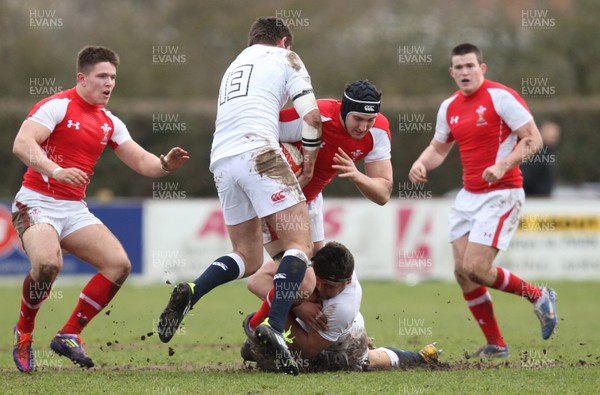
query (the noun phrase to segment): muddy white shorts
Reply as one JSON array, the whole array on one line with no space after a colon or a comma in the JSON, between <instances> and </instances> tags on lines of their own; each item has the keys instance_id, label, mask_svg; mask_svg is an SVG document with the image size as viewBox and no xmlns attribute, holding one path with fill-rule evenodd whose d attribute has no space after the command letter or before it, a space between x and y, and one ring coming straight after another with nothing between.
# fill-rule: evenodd
<instances>
[{"instance_id":1,"label":"muddy white shorts","mask_svg":"<svg viewBox=\"0 0 600 395\"><path fill-rule=\"evenodd\" d=\"M283 156L280 149L269 148L268 150L250 151L234 156L223 158L212 164L211 168L223 212L224 220L227 225L236 225L256 217L263 218L293 206L305 200L299 184L289 165Z\"/></svg>"},{"instance_id":2,"label":"muddy white shorts","mask_svg":"<svg viewBox=\"0 0 600 395\"><path fill-rule=\"evenodd\" d=\"M315 199L307 203L309 216L311 239L313 243L325 240L324 239L324 229L323 206L323 198L320 192ZM277 235L266 222L267 221L263 220L263 244L267 244L278 239Z\"/></svg>"},{"instance_id":3,"label":"muddy white shorts","mask_svg":"<svg viewBox=\"0 0 600 395\"><path fill-rule=\"evenodd\" d=\"M60 200L47 196L41 194L24 187L21 187L16 196L12 206L12 223L21 239L24 232L33 225L42 223L49 224L56 230L60 240L72 233L86 226L96 224L103 224L100 220L89 211L86 203L82 200L75 201L71 200Z\"/></svg>"},{"instance_id":4,"label":"muddy white shorts","mask_svg":"<svg viewBox=\"0 0 600 395\"><path fill-rule=\"evenodd\" d=\"M468 233L468 241L494 247L500 250L504 250L509 246L510 241L518 226L521 209L525 199L524 191L520 188L499 190L486 193L470 193L463 188L457 195L454 206L451 210L449 220L449 237L452 242Z\"/></svg>"}]
</instances>

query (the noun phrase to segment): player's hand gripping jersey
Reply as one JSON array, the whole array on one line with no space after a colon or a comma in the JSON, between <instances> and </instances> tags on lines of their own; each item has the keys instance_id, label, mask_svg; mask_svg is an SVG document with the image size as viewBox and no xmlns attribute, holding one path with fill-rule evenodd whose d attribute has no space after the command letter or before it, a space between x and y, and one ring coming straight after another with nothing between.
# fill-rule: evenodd
<instances>
[{"instance_id":1,"label":"player's hand gripping jersey","mask_svg":"<svg viewBox=\"0 0 600 395\"><path fill-rule=\"evenodd\" d=\"M522 177L519 167L515 167L507 172L498 182L490 184L482 179L483 171L509 155L518 143L515 131L532 119L529 109L523 99L513 90L499 83L485 80L481 87L472 95L464 96L459 90L442 103L438 112L436 130L434 138L444 144L456 140L458 145L463 167L463 182L465 190L475 193L480 193L503 189L522 188Z\"/></svg>"},{"instance_id":2,"label":"player's hand gripping jersey","mask_svg":"<svg viewBox=\"0 0 600 395\"><path fill-rule=\"evenodd\" d=\"M88 103L79 96L74 87L39 101L32 109L27 118L44 126L52 131L49 137L41 145L48 158L52 160L64 168L77 168L85 172L89 179L94 172L95 163L108 144L113 150L131 137L124 123L101 105L95 106ZM23 186L44 195L63 200L80 200L84 198L86 185L78 186L71 186L57 181L29 168L24 177Z\"/></svg>"},{"instance_id":3,"label":"player's hand gripping jersey","mask_svg":"<svg viewBox=\"0 0 600 395\"><path fill-rule=\"evenodd\" d=\"M334 156L340 147L356 162L364 158L365 162L372 162L382 160L387 160L391 158L391 135L387 118L379 113L373 126L364 138L358 140L353 138L345 129L340 119L341 101L326 99L317 100L322 122L322 142L315 166L313 179L302 189L308 202L314 200L317 196L331 181L338 171L332 168ZM290 107L281 111L279 116L280 140L286 142L295 142L301 139L302 124L301 119L295 109Z\"/></svg>"}]
</instances>

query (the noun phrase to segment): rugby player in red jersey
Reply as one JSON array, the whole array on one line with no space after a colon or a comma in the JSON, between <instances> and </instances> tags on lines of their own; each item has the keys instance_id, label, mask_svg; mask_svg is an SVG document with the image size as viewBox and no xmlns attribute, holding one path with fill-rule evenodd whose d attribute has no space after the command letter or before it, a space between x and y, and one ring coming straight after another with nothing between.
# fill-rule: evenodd
<instances>
[{"instance_id":1,"label":"rugby player in red jersey","mask_svg":"<svg viewBox=\"0 0 600 395\"><path fill-rule=\"evenodd\" d=\"M79 300L71 316L51 342L51 349L83 367L91 368L95 364L86 354L80 334L86 325L111 301L129 275L131 264L123 246L104 224L89 211L84 200L86 188L94 171L95 164L106 147L110 146L118 157L133 170L147 177L161 177L178 168L189 158L186 151L178 147L159 157L145 150L132 139L124 123L105 108L115 87L119 56L106 47L87 46L80 51L77 58L76 86L42 100L35 105L23 123L14 141L13 153L28 167L22 185L13 202L13 223L31 263L31 269L23 282L20 314L15 330L13 357L18 369L24 373L34 370L32 339L36 316L42 304L49 297L52 286L63 266L63 250L94 266L98 271L81 291Z\"/></svg>"},{"instance_id":2,"label":"rugby player in red jersey","mask_svg":"<svg viewBox=\"0 0 600 395\"><path fill-rule=\"evenodd\" d=\"M488 287L524 297L534 305L534 311L541 323L543 339L548 339L556 328L555 293L551 288L534 286L501 267L492 265L499 250L505 250L518 226L520 213L525 198L519 165L530 158L541 148L542 142L539 130L524 100L513 90L501 84L484 79L486 68L480 49L473 44L461 44L452 50L450 72L459 89L441 104L438 114L435 134L430 144L414 163L409 172L409 179L414 183L427 183L427 173L442 164L456 141L463 168L463 188L458 194L450 214L449 227L455 265L455 276L470 309L488 342L473 355L480 357L507 357L509 352L496 320Z\"/></svg>"},{"instance_id":3,"label":"rugby player in red jersey","mask_svg":"<svg viewBox=\"0 0 600 395\"><path fill-rule=\"evenodd\" d=\"M337 175L354 183L363 196L380 205L386 204L391 196L393 181L393 172L391 162L391 135L387 118L380 113L381 93L375 85L366 80L358 80L347 85L341 100L327 99L317 100L322 122L322 144L315 163L313 177L303 188L308 204L310 219L310 228L315 254L324 244L323 204L322 191ZM254 329L269 311L270 301L277 290L272 286L276 265L273 260L265 263L248 281L248 288L265 302L259 311L246 320L244 325ZM280 111L280 140L293 143L301 138L301 119L293 107ZM263 236L266 250L275 260L279 259L282 248L274 233L265 226ZM314 271L309 267L301 287L293 290L300 296L311 294L316 282ZM358 170L354 162L364 160L364 173Z\"/></svg>"}]
</instances>

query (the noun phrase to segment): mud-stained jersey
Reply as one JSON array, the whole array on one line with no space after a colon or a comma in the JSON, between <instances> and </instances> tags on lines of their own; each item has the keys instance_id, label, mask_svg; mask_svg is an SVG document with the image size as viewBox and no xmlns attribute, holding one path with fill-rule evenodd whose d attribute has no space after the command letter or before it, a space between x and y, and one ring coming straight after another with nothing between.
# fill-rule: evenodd
<instances>
[{"instance_id":1,"label":"mud-stained jersey","mask_svg":"<svg viewBox=\"0 0 600 395\"><path fill-rule=\"evenodd\" d=\"M346 285L343 291L334 297L322 301L322 312L327 318L328 331L318 331L319 335L324 339L333 342L341 341L350 331L359 312L362 298L362 288L358 280L355 272L353 272L350 284ZM301 319L297 318L298 323L308 332L309 326Z\"/></svg>"},{"instance_id":2,"label":"mud-stained jersey","mask_svg":"<svg viewBox=\"0 0 600 395\"><path fill-rule=\"evenodd\" d=\"M234 61L225 72L220 87L214 136L211 153L211 165L220 159L236 155L259 148L268 147L279 148L279 131L278 124L279 112L287 100L312 89L309 74L297 54L287 49L259 44L255 44L245 49Z\"/></svg>"},{"instance_id":3,"label":"mud-stained jersey","mask_svg":"<svg viewBox=\"0 0 600 395\"><path fill-rule=\"evenodd\" d=\"M346 130L340 118L341 101L329 99L317 100L322 122L322 142L315 165L313 176L312 180L302 189L308 202L314 200L339 171L332 168L334 156L340 148L350 156L355 163L363 158L366 163L383 160L389 160L391 156L391 135L387 118L379 112L376 118L375 123L368 133L360 140L354 139ZM280 139L284 142L296 142L301 139L302 121L294 108L290 107L281 111L279 117Z\"/></svg>"},{"instance_id":4,"label":"mud-stained jersey","mask_svg":"<svg viewBox=\"0 0 600 395\"><path fill-rule=\"evenodd\" d=\"M506 172L502 179L494 183L488 183L482 179L483 171L508 156L519 142L515 131L533 119L528 107L522 98L513 90L499 83L485 80L481 87L473 95L465 96L459 90L442 103L438 112L434 138L438 141L445 143L455 140L458 145L463 168L463 183L466 190L473 193L482 193L496 190L522 187L522 176L518 166Z\"/></svg>"},{"instance_id":5,"label":"mud-stained jersey","mask_svg":"<svg viewBox=\"0 0 600 395\"><path fill-rule=\"evenodd\" d=\"M106 146L110 145L113 150L131 137L124 123L101 105L92 105L88 103L79 96L74 87L44 99L34 105L27 118L46 127L51 131L50 135L41 145L47 157L63 168L77 168L85 172L90 180L94 172L94 166ZM85 196L86 185L80 186L67 185L29 168L24 176L23 186L44 195L63 200L82 200Z\"/></svg>"}]
</instances>

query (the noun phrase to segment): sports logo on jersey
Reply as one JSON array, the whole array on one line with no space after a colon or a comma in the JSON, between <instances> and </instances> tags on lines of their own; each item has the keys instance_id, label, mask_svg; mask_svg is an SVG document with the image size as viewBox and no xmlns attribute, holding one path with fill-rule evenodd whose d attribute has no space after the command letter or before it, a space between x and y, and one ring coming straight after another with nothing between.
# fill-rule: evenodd
<instances>
[{"instance_id":1,"label":"sports logo on jersey","mask_svg":"<svg viewBox=\"0 0 600 395\"><path fill-rule=\"evenodd\" d=\"M67 128L72 128L72 127L79 131L80 128L80 122L73 122L73 120L69 119L67 122Z\"/></svg>"},{"instance_id":2,"label":"sports logo on jersey","mask_svg":"<svg viewBox=\"0 0 600 395\"><path fill-rule=\"evenodd\" d=\"M286 195L281 191L280 191L271 195L271 200L276 204L281 202L285 200L286 199Z\"/></svg>"},{"instance_id":3,"label":"sports logo on jersey","mask_svg":"<svg viewBox=\"0 0 600 395\"><path fill-rule=\"evenodd\" d=\"M362 150L358 149L351 152L351 157L352 155L353 161L359 160L358 159L359 157L364 154L363 153Z\"/></svg>"},{"instance_id":4,"label":"sports logo on jersey","mask_svg":"<svg viewBox=\"0 0 600 395\"><path fill-rule=\"evenodd\" d=\"M450 122L451 126L453 124L458 124L459 120L459 116L451 116L450 118Z\"/></svg>"},{"instance_id":5,"label":"sports logo on jersey","mask_svg":"<svg viewBox=\"0 0 600 395\"><path fill-rule=\"evenodd\" d=\"M487 122L483 116L487 108L481 105L476 109L476 112L478 116L476 123L477 126L483 126L483 125L487 124Z\"/></svg>"},{"instance_id":6,"label":"sports logo on jersey","mask_svg":"<svg viewBox=\"0 0 600 395\"><path fill-rule=\"evenodd\" d=\"M102 131L104 132L104 136L100 143L104 145L106 145L108 142L108 133L110 132L111 128L107 123L104 123L101 127Z\"/></svg>"}]
</instances>

